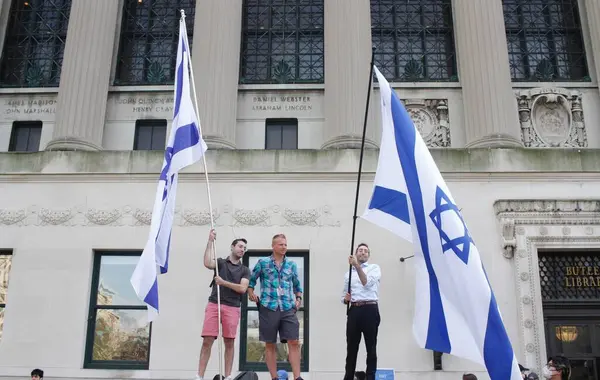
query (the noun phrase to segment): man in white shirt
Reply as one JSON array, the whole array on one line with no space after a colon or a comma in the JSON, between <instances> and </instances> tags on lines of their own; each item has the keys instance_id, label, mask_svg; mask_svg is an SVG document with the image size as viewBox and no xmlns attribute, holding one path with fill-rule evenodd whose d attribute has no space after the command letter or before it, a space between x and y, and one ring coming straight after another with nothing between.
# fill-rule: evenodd
<instances>
[{"instance_id":1,"label":"man in white shirt","mask_svg":"<svg viewBox=\"0 0 600 380\"><path fill-rule=\"evenodd\" d=\"M353 380L355 375L357 356L362 335L364 335L367 354L366 367L366 380L374 380L377 367L377 357L376 350L378 330L380 322L380 316L378 306L378 293L381 276L381 268L376 264L369 264L370 251L367 244L361 243L357 248L354 255L350 256L348 260L352 268L350 293L348 290L349 272L345 273L343 304L351 304L347 317L346 335L347 341L347 354L344 380Z\"/></svg>"}]
</instances>

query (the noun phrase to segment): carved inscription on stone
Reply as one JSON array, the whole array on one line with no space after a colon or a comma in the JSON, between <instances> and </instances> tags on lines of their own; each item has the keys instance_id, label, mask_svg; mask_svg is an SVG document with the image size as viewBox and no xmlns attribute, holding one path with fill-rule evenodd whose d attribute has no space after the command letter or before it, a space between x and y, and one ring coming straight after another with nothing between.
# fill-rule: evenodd
<instances>
[{"instance_id":1,"label":"carved inscription on stone","mask_svg":"<svg viewBox=\"0 0 600 380\"><path fill-rule=\"evenodd\" d=\"M517 92L522 141L526 147L587 147L588 144L584 121L583 110L581 105L582 97L581 92L558 88L536 88Z\"/></svg>"},{"instance_id":2,"label":"carved inscription on stone","mask_svg":"<svg viewBox=\"0 0 600 380\"><path fill-rule=\"evenodd\" d=\"M172 118L173 110L173 95L164 93L121 93L112 95L109 101L109 118L115 120L120 120L137 119L146 117L157 118L164 118L168 119Z\"/></svg>"},{"instance_id":3,"label":"carved inscription on stone","mask_svg":"<svg viewBox=\"0 0 600 380\"><path fill-rule=\"evenodd\" d=\"M57 106L56 95L48 95L32 94L30 95L25 94L21 95L3 96L0 99L0 114L6 118L12 120L35 120L52 121L54 120Z\"/></svg>"},{"instance_id":4,"label":"carved inscription on stone","mask_svg":"<svg viewBox=\"0 0 600 380\"><path fill-rule=\"evenodd\" d=\"M295 118L318 119L324 117L323 110L323 92L319 92L311 90L281 90L279 91L243 91L238 94L238 119L248 119L252 120L256 119L273 118Z\"/></svg>"},{"instance_id":5,"label":"carved inscription on stone","mask_svg":"<svg viewBox=\"0 0 600 380\"><path fill-rule=\"evenodd\" d=\"M313 107L311 97L307 95L287 95L284 94L280 95L254 95L252 98L252 111L266 111L301 112L305 111L307 112L312 111Z\"/></svg>"}]
</instances>

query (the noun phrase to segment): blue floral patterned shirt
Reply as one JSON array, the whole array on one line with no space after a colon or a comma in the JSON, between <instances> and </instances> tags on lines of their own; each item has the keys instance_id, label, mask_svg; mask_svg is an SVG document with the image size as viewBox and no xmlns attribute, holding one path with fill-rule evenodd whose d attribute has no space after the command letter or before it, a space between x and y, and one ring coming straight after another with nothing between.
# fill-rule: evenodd
<instances>
[{"instance_id":1,"label":"blue floral patterned shirt","mask_svg":"<svg viewBox=\"0 0 600 380\"><path fill-rule=\"evenodd\" d=\"M273 256L259 260L253 269L249 284L249 288L254 289L258 280L260 279L261 294L260 295L260 305L274 311L278 309L285 311L295 308L295 293L302 293L302 290L297 271L297 266L295 262L284 257L281 267L278 267L275 262Z\"/></svg>"}]
</instances>

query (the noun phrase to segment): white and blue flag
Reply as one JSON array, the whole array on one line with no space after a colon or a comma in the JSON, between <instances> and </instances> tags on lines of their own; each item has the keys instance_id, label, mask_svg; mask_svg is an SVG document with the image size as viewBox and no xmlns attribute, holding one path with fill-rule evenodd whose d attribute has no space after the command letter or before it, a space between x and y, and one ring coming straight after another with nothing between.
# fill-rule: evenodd
<instances>
[{"instance_id":1,"label":"white and blue flag","mask_svg":"<svg viewBox=\"0 0 600 380\"><path fill-rule=\"evenodd\" d=\"M418 345L423 348L453 355L470 360L485 366L492 380L521 380L520 371L478 251L460 212L427 147L397 95L381 73L375 68L381 92L382 134L380 152L372 197L362 218L367 220L413 243L416 269L416 291L413 330Z\"/></svg>"},{"instance_id":2,"label":"white and blue flag","mask_svg":"<svg viewBox=\"0 0 600 380\"><path fill-rule=\"evenodd\" d=\"M159 310L158 283L157 278L159 273L164 275L168 270L169 253L178 179L178 172L182 169L199 161L207 149L200 130L200 125L193 106L190 88L190 63L188 58L189 47L184 17L180 20L179 37L175 75L174 94L174 113L171 132L166 146L165 155L159 181L153 210L149 237L140 259L131 277L131 283L139 299L146 303L148 308L148 322L152 322L157 317Z\"/></svg>"}]
</instances>

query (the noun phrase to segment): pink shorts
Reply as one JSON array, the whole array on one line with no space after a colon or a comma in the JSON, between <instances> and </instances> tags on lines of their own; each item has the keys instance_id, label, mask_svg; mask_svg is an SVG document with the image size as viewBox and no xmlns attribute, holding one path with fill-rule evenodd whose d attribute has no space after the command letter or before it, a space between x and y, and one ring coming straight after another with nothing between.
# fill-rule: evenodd
<instances>
[{"instance_id":1,"label":"pink shorts","mask_svg":"<svg viewBox=\"0 0 600 380\"><path fill-rule=\"evenodd\" d=\"M222 329L223 337L226 338L235 339L240 318L241 312L240 308L221 304L221 311ZM218 308L216 303L208 302L205 311L205 318L202 333L202 337L218 337Z\"/></svg>"}]
</instances>

